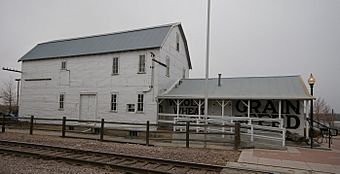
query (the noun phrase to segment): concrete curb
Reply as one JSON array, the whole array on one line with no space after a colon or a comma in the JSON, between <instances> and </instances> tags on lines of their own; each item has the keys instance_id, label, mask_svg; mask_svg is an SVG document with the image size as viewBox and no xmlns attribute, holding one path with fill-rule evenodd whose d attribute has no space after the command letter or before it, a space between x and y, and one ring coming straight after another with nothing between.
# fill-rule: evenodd
<instances>
[{"instance_id":1,"label":"concrete curb","mask_svg":"<svg viewBox=\"0 0 340 174\"><path fill-rule=\"evenodd\" d=\"M227 167L232 167L239 168L248 169L256 171L262 171L265 173L269 172L270 173L276 173L295 174L309 174L313 173L324 174L335 174L331 172L318 171L316 170L301 169L292 167L286 167L271 165L258 164L242 162L228 162L227 165ZM223 171L220 173L223 174Z\"/></svg>"}]
</instances>

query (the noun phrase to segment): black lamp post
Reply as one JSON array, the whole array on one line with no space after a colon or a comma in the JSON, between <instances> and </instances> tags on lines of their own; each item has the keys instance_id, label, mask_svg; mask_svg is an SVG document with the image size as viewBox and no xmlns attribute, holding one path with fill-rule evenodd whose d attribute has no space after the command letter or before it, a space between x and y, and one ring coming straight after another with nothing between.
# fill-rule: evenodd
<instances>
[{"instance_id":1,"label":"black lamp post","mask_svg":"<svg viewBox=\"0 0 340 174\"><path fill-rule=\"evenodd\" d=\"M314 134L313 125L313 99L311 99L310 112L310 121L311 119L310 129L311 131L310 132L311 144L311 148L313 148L313 132ZM313 87L315 83L316 80L315 79L311 73L310 76L308 80L308 82L310 86L310 91L312 97L313 95Z\"/></svg>"}]
</instances>

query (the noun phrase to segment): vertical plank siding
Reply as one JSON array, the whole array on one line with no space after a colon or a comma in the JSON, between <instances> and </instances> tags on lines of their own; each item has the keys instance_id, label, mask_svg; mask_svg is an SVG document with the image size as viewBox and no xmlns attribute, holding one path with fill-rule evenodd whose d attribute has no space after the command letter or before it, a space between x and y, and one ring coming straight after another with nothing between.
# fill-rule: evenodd
<instances>
[{"instance_id":1,"label":"vertical plank siding","mask_svg":"<svg viewBox=\"0 0 340 174\"><path fill-rule=\"evenodd\" d=\"M59 118L66 115L68 118L79 119L80 109L80 94L86 94L96 95L96 114L95 118L115 121L144 122L149 119L151 123L156 123L157 107L155 97L170 86L177 80L182 77L183 68L187 69L188 74L188 64L183 42L181 37L180 52L176 51L176 32L179 32L178 27L174 27L170 33L162 48L158 49L151 49L139 51L131 51L118 53L62 58L49 59L45 60L22 61L22 80L19 112L21 116L26 116L33 115L38 118L41 117ZM154 83L155 84L151 84L152 60L150 52L154 53L157 60L164 62L167 54L171 58L170 78L165 77L165 68L154 62ZM134 104L137 108L137 93L144 93L144 113L132 113L126 111L126 104ZM111 92L117 93L117 112L110 111ZM112 65L113 57L119 57L119 71L118 75L112 75ZM138 73L139 55L145 55L145 73ZM59 97L60 93L65 93L64 104L64 109L59 109ZM51 78L51 80L33 81L25 81L25 79L41 79L44 78ZM61 70L61 62L66 60L66 70ZM154 88L150 90L150 85L153 85Z\"/></svg>"}]
</instances>

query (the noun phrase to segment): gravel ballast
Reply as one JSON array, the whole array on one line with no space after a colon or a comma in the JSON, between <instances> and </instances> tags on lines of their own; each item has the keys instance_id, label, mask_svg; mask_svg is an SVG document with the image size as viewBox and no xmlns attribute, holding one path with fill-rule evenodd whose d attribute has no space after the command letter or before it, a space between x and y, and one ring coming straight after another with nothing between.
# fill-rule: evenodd
<instances>
[{"instance_id":1,"label":"gravel ballast","mask_svg":"<svg viewBox=\"0 0 340 174\"><path fill-rule=\"evenodd\" d=\"M241 152L230 150L195 148L169 147L148 146L133 144L129 144L106 142L102 142L94 140L66 138L62 138L57 136L35 135L29 135L21 133L13 133L8 132L4 133L0 133L0 140L7 140L41 144L80 149L85 150L91 150L104 152L119 153L143 156L168 159L203 163L219 165L226 165L227 162L236 162ZM58 163L57 164L50 161L45 161L40 159L32 160L28 160L21 157L18 161L22 161L25 162L28 168L37 169L28 166L35 166L34 163L39 164L47 164L43 166L49 166L47 170L51 168L58 170L63 170L64 166ZM25 167L16 163L15 164L8 162L1 164L2 174L6 170ZM81 166L74 166L74 170L76 174L79 169L79 173L94 173L90 171L91 167L89 168ZM19 158L14 156L1 155L0 157L1 161L11 161L11 158ZM66 166L64 171L56 172L58 173L73 173L68 171ZM45 171L49 174L54 172ZM17 174L22 172L13 172ZM101 171L105 173L109 171ZM16 167L11 165L17 165ZM43 170L42 173L46 173Z\"/></svg>"},{"instance_id":2,"label":"gravel ballast","mask_svg":"<svg viewBox=\"0 0 340 174\"><path fill-rule=\"evenodd\" d=\"M102 168L86 165L81 165L66 163L61 161L51 160L46 160L28 157L24 157L12 155L0 154L0 173L3 174L44 174L42 173L51 174L59 174L63 173L72 174L118 174L122 173L114 170Z\"/></svg>"}]
</instances>

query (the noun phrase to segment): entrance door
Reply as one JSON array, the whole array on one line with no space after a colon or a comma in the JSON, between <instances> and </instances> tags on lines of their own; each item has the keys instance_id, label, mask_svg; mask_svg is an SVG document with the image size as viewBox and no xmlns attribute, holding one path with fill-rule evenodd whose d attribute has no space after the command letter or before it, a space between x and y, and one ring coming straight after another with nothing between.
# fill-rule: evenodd
<instances>
[{"instance_id":1,"label":"entrance door","mask_svg":"<svg viewBox=\"0 0 340 174\"><path fill-rule=\"evenodd\" d=\"M80 97L80 120L95 120L96 116L96 95L94 94L81 94Z\"/></svg>"}]
</instances>

